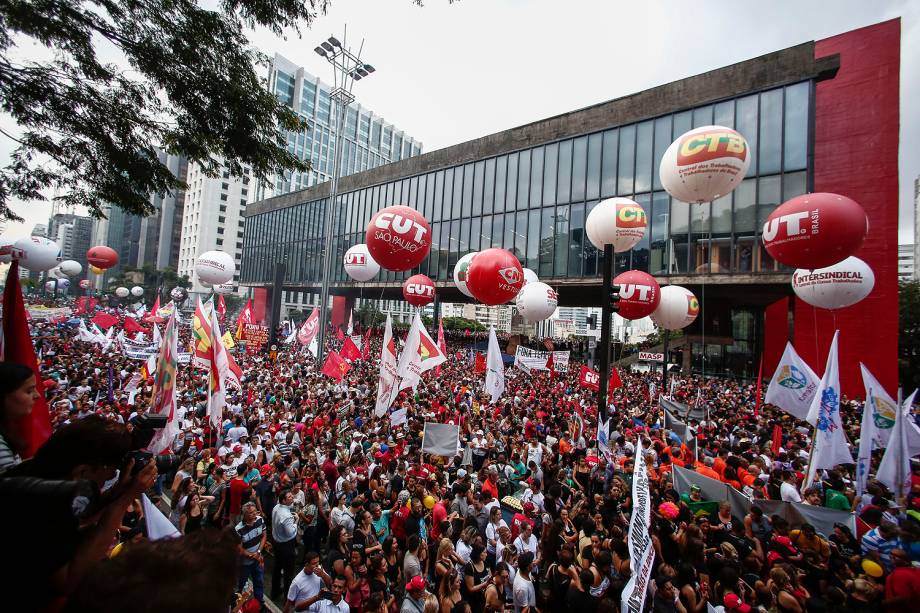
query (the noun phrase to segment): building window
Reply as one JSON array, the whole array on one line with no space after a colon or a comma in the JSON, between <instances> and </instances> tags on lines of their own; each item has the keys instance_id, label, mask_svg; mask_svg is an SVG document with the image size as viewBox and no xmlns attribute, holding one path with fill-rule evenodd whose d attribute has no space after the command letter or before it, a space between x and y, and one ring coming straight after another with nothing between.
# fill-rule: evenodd
<instances>
[{"instance_id":1,"label":"building window","mask_svg":"<svg viewBox=\"0 0 920 613\"><path fill-rule=\"evenodd\" d=\"M219 212L226 212L226 205L220 205L219 208Z\"/></svg>"},{"instance_id":2,"label":"building window","mask_svg":"<svg viewBox=\"0 0 920 613\"><path fill-rule=\"evenodd\" d=\"M220 196L220 200L223 201L227 201L228 199L227 194L221 194Z\"/></svg>"},{"instance_id":3,"label":"building window","mask_svg":"<svg viewBox=\"0 0 920 613\"><path fill-rule=\"evenodd\" d=\"M220 227L218 228L217 229L217 234L223 235L224 233L224 228Z\"/></svg>"},{"instance_id":4,"label":"building window","mask_svg":"<svg viewBox=\"0 0 920 613\"><path fill-rule=\"evenodd\" d=\"M223 245L223 239L216 239L216 245L221 246Z\"/></svg>"},{"instance_id":5,"label":"building window","mask_svg":"<svg viewBox=\"0 0 920 613\"><path fill-rule=\"evenodd\" d=\"M229 184L227 183L222 183L222 185L221 189L224 190L228 190L229 188Z\"/></svg>"}]
</instances>

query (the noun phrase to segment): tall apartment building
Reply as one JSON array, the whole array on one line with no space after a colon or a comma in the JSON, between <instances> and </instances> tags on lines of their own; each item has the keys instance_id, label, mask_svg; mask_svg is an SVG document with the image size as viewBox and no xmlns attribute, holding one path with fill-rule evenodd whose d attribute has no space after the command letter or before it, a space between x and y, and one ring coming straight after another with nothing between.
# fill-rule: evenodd
<instances>
[{"instance_id":1,"label":"tall apartment building","mask_svg":"<svg viewBox=\"0 0 920 613\"><path fill-rule=\"evenodd\" d=\"M86 253L92 245L93 229L93 219L87 216L83 216L67 213L53 212L48 224L48 237L57 242L61 248L61 260L74 260L82 264L83 270L75 280L85 279L88 269L88 264L86 258Z\"/></svg>"},{"instance_id":2,"label":"tall apartment building","mask_svg":"<svg viewBox=\"0 0 920 613\"><path fill-rule=\"evenodd\" d=\"M178 265L185 196L185 190L178 190L161 197L155 194L149 200L157 212L141 220L137 259L135 265L139 268L149 265L158 271L167 268L177 269ZM158 151L158 159L179 179L186 181L189 163L185 157L168 154L163 151Z\"/></svg>"},{"instance_id":3,"label":"tall apartment building","mask_svg":"<svg viewBox=\"0 0 920 613\"><path fill-rule=\"evenodd\" d=\"M508 333L512 331L512 323L513 307L509 305L489 306L478 303L441 303L441 317L461 317L478 322L488 328L493 327L500 333Z\"/></svg>"},{"instance_id":4,"label":"tall apartment building","mask_svg":"<svg viewBox=\"0 0 920 613\"><path fill-rule=\"evenodd\" d=\"M917 276L915 254L916 245L899 245L898 250L898 281L908 281L915 280Z\"/></svg>"}]
</instances>

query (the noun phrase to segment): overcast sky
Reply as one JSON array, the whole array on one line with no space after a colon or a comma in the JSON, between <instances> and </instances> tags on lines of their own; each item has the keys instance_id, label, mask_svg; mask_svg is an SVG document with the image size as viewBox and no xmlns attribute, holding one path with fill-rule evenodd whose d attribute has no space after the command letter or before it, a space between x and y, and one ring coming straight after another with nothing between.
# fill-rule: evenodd
<instances>
[{"instance_id":1,"label":"overcast sky","mask_svg":"<svg viewBox=\"0 0 920 613\"><path fill-rule=\"evenodd\" d=\"M329 82L331 67L311 50L330 34L340 38L348 23L348 44L356 49L364 37L364 59L378 68L373 77L356 83L358 101L421 141L426 152L666 83L807 41L819 39L892 18L901 17L900 243L913 242L913 182L920 172L920 114L914 108L920 96L920 1L884 0L735 2L709 0L693 3L656 1L641 3L606 0L464 0L450 5L446 0L427 0L421 9L408 0L333 0L333 8L298 39L295 34L283 40L264 32L252 33L253 44L269 55L279 53ZM28 204L14 208L27 222L10 226L6 232L24 237L35 223L47 221L49 205ZM0 136L0 156L5 157L11 144Z\"/></svg>"}]
</instances>

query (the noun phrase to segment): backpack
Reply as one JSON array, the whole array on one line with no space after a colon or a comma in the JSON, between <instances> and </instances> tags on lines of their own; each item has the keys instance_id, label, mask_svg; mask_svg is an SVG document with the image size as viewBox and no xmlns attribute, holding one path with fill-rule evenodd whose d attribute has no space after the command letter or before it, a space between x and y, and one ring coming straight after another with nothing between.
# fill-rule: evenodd
<instances>
[{"instance_id":1,"label":"backpack","mask_svg":"<svg viewBox=\"0 0 920 613\"><path fill-rule=\"evenodd\" d=\"M507 466L505 464L499 468L496 485L498 492L499 501L505 497L513 494L513 488L510 479L508 479L506 470Z\"/></svg>"}]
</instances>

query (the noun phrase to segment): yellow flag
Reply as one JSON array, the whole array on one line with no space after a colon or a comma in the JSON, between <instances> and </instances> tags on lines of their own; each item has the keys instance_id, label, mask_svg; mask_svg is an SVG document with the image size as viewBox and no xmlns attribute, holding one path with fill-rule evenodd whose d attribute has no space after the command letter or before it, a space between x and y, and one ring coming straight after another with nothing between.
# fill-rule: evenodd
<instances>
[{"instance_id":1,"label":"yellow flag","mask_svg":"<svg viewBox=\"0 0 920 613\"><path fill-rule=\"evenodd\" d=\"M230 332L226 331L223 335L221 339L223 344L226 349L232 349L235 345L235 343Z\"/></svg>"}]
</instances>

